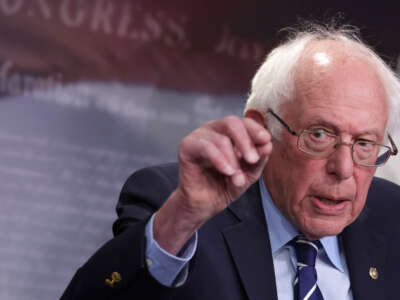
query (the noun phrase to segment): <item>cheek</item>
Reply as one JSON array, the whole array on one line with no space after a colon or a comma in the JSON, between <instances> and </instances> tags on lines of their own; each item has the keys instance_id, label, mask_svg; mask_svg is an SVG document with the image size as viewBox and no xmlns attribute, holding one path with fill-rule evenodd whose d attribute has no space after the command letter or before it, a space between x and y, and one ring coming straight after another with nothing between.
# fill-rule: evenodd
<instances>
[{"instance_id":1,"label":"cheek","mask_svg":"<svg viewBox=\"0 0 400 300\"><path fill-rule=\"evenodd\" d=\"M352 223L360 214L365 204L366 197L358 197L357 198L353 206L352 207L349 223Z\"/></svg>"},{"instance_id":2,"label":"cheek","mask_svg":"<svg viewBox=\"0 0 400 300\"><path fill-rule=\"evenodd\" d=\"M295 215L297 214L302 215L302 213L309 210L310 204L307 197L310 191L310 187L324 177L324 162L321 160L306 159L300 155L298 155L293 159L286 178L287 201L286 206L291 215Z\"/></svg>"},{"instance_id":3,"label":"cheek","mask_svg":"<svg viewBox=\"0 0 400 300\"><path fill-rule=\"evenodd\" d=\"M361 169L361 171L359 172L355 171L355 178L357 189L356 199L354 204L353 207L352 213L354 217L357 217L363 208L365 204L370 184L373 178L374 172L375 174L375 169Z\"/></svg>"},{"instance_id":4,"label":"cheek","mask_svg":"<svg viewBox=\"0 0 400 300\"><path fill-rule=\"evenodd\" d=\"M305 154L299 151L296 145L292 145L280 147L279 143L274 145L274 149L264 173L268 189L275 203L284 214L291 219L296 215L303 215L303 211L308 211L306 197L308 193L310 186L324 176L325 165L324 160L317 160L311 159Z\"/></svg>"},{"instance_id":5,"label":"cheek","mask_svg":"<svg viewBox=\"0 0 400 300\"><path fill-rule=\"evenodd\" d=\"M289 169L289 174L291 181L291 186L295 191L299 198L304 198L305 194L311 185L316 182L321 178L325 177L325 164L324 160L311 159L308 157L303 157L303 155L296 155L292 161L291 167Z\"/></svg>"}]
</instances>

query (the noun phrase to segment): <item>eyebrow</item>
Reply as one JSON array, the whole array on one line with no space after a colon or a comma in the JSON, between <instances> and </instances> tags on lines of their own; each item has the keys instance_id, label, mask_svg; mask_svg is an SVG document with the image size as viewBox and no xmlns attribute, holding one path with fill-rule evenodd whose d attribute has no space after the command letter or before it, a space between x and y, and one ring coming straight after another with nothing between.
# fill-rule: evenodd
<instances>
[{"instance_id":1,"label":"eyebrow","mask_svg":"<svg viewBox=\"0 0 400 300\"><path fill-rule=\"evenodd\" d=\"M341 132L341 131L339 127L333 123L319 117L317 119L313 121L314 122L307 127L309 128L313 126L317 126L320 125L328 127L334 129L335 134L337 134ZM371 128L373 129L368 129L364 131L357 133L356 136L371 135L375 136L377 138L379 137L378 130L379 129Z\"/></svg>"}]
</instances>

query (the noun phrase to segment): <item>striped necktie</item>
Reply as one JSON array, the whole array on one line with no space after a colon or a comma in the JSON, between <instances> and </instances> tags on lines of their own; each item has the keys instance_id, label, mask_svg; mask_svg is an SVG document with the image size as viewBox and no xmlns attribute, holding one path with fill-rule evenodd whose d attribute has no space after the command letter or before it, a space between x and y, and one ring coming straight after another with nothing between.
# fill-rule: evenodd
<instances>
[{"instance_id":1,"label":"striped necktie","mask_svg":"<svg viewBox=\"0 0 400 300\"><path fill-rule=\"evenodd\" d=\"M320 290L317 285L317 275L315 265L316 258L318 251L322 246L319 240L313 241L309 241L303 236L297 236L293 241L293 245L296 251L297 259L297 272L296 277L294 283L294 299L299 300L324 300Z\"/></svg>"}]
</instances>

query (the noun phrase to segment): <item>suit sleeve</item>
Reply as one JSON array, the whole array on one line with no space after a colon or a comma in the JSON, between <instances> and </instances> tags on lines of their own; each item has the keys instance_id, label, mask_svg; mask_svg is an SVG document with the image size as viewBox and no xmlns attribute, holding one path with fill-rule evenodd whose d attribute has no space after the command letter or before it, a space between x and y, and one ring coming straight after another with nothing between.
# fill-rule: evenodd
<instances>
[{"instance_id":1,"label":"suit sleeve","mask_svg":"<svg viewBox=\"0 0 400 300\"><path fill-rule=\"evenodd\" d=\"M130 299L171 299L176 289L164 286L152 277L148 270L145 258L146 241L145 236L145 227L150 217L168 197L177 185L177 165L165 165L154 168L143 169L133 174L127 181L123 187L117 207L118 218L113 227L114 237L103 246L78 270L62 296L61 300L98 299ZM120 278L110 285L106 283L106 279L112 280L112 273L118 273Z\"/></svg>"}]
</instances>

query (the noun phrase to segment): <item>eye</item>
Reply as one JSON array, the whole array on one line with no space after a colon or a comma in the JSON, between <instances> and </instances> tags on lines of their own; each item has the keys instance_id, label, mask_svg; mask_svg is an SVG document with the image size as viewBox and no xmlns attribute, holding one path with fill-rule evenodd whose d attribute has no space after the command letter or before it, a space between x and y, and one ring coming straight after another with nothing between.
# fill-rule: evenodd
<instances>
[{"instance_id":1,"label":"eye","mask_svg":"<svg viewBox=\"0 0 400 300\"><path fill-rule=\"evenodd\" d=\"M374 149L376 145L376 143L371 141L365 140L358 140L357 143L357 147L358 147L364 151L370 151Z\"/></svg>"},{"instance_id":2,"label":"eye","mask_svg":"<svg viewBox=\"0 0 400 300\"><path fill-rule=\"evenodd\" d=\"M374 142L366 140L360 139L362 140L357 140L355 144L354 145L354 151L355 157L358 161L362 162L366 162L369 164L374 164L381 151L382 151L382 155L386 150L386 148L379 145ZM367 160L372 160L370 161L365 161Z\"/></svg>"},{"instance_id":3,"label":"eye","mask_svg":"<svg viewBox=\"0 0 400 300\"><path fill-rule=\"evenodd\" d=\"M313 139L317 140L322 141L330 137L328 132L325 130L321 128L317 128L319 129L315 129L311 130L310 134Z\"/></svg>"},{"instance_id":4,"label":"eye","mask_svg":"<svg viewBox=\"0 0 400 300\"><path fill-rule=\"evenodd\" d=\"M313 128L308 130L303 131L299 140L299 147L305 152L314 155L319 156L323 155L326 151L330 151L334 147L336 140L336 136L333 134L322 128Z\"/></svg>"}]
</instances>

